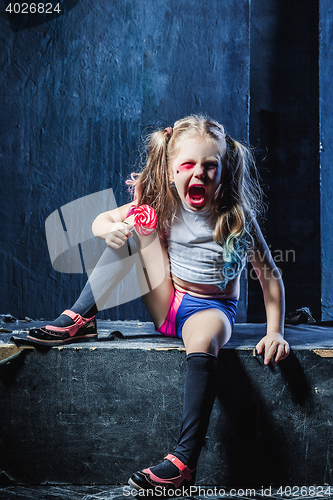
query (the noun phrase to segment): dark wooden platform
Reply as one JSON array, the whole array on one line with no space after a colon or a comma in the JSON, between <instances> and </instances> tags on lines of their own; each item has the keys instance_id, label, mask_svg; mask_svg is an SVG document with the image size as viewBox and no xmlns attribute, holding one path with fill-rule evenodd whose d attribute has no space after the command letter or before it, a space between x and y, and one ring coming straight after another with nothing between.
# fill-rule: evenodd
<instances>
[{"instance_id":1,"label":"dark wooden platform","mask_svg":"<svg viewBox=\"0 0 333 500\"><path fill-rule=\"evenodd\" d=\"M160 461L176 445L180 425L183 387L186 368L186 359L182 340L163 337L155 332L152 323L98 321L99 341L52 348L46 351L25 349L0 365L0 469L2 481L13 489L5 490L8 494L16 488L47 484L88 485L124 485L134 471ZM213 411L206 444L198 465L197 484L247 488L333 484L333 427L332 423L333 403L331 384L333 376L333 328L317 325L286 326L286 337L292 348L290 356L276 366L264 366L261 357L253 356L253 348L265 333L265 324L236 324L231 341L220 351L218 395ZM1 331L0 351L15 348L14 344L8 344L12 335L24 338L31 323L13 323L2 326L9 331ZM102 489L82 495L85 500L102 498ZM55 490L49 491L47 498L53 498Z\"/></svg>"},{"instance_id":2,"label":"dark wooden platform","mask_svg":"<svg viewBox=\"0 0 333 500\"><path fill-rule=\"evenodd\" d=\"M111 341L120 341L117 337L114 338L110 337L114 331L121 332L125 337L116 347L144 348L167 347L181 348L183 344L181 340L165 337L155 331L153 324L148 322L142 323L138 321L108 321L98 320L98 342L103 343ZM289 325L285 325L285 338L289 342L292 349L333 349L333 326L330 321L329 326L321 325L302 324L293 326ZM266 324L237 323L236 324L231 338L224 348L229 349L253 349L256 344L266 333ZM29 328L42 326L48 323L47 321L32 321L26 322L19 321L11 323L0 322L0 345L4 343L8 343L13 335L20 337L25 338Z\"/></svg>"}]
</instances>

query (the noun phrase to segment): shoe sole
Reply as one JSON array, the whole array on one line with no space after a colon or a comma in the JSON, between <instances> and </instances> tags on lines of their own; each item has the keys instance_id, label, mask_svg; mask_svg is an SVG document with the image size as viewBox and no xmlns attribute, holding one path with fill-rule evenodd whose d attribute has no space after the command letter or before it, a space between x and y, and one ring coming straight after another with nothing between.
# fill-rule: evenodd
<instances>
[{"instance_id":1,"label":"shoe sole","mask_svg":"<svg viewBox=\"0 0 333 500\"><path fill-rule=\"evenodd\" d=\"M145 491L145 489L136 484L131 478L128 481L128 483L136 489L140 491L141 490Z\"/></svg>"},{"instance_id":2,"label":"shoe sole","mask_svg":"<svg viewBox=\"0 0 333 500\"><path fill-rule=\"evenodd\" d=\"M155 486L148 487L150 488L145 488L135 483L132 478L129 478L128 483L130 485L136 489L137 490L142 492L143 491L149 491L155 488L153 487ZM185 487L185 488L194 485L194 480L192 483L192 481L182 485L181 484L180 488ZM164 499L169 498L174 498L171 496L160 494L160 490L158 495L160 499L161 498ZM168 485L162 484L161 483L161 487L168 487ZM172 488L172 486L170 485L169 486L171 490ZM178 489L174 487L173 487L174 489Z\"/></svg>"},{"instance_id":3,"label":"shoe sole","mask_svg":"<svg viewBox=\"0 0 333 500\"><path fill-rule=\"evenodd\" d=\"M154 485L149 488L145 488L136 484L131 478L128 480L128 484L135 488L138 492L146 492L150 491L154 489ZM159 493L159 498L164 499L169 498L171 498ZM157 498L153 496L152 496L152 498Z\"/></svg>"},{"instance_id":4,"label":"shoe sole","mask_svg":"<svg viewBox=\"0 0 333 500\"><path fill-rule=\"evenodd\" d=\"M89 341L94 341L98 339L98 335L97 333L95 334L87 334L82 336L70 337L66 339L56 340L43 340L28 336L27 335L27 340L37 345L43 345L51 347L66 344Z\"/></svg>"}]
</instances>

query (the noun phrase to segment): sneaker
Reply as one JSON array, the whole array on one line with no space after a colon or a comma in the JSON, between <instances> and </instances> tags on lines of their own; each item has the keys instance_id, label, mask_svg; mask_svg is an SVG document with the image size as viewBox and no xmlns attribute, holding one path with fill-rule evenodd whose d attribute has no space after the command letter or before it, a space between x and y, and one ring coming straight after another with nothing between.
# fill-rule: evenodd
<instances>
[{"instance_id":1,"label":"sneaker","mask_svg":"<svg viewBox=\"0 0 333 500\"><path fill-rule=\"evenodd\" d=\"M32 343L40 345L45 345L49 347L78 342L97 340L97 326L95 317L89 318L85 318L80 315L69 310L65 310L62 314L69 316L74 322L74 324L67 327L58 327L50 325L40 328L34 328L30 330L27 339Z\"/></svg>"},{"instance_id":2,"label":"sneaker","mask_svg":"<svg viewBox=\"0 0 333 500\"><path fill-rule=\"evenodd\" d=\"M151 467L135 473L132 476L128 481L131 486L138 490L145 490L156 491L156 495L163 497L167 497L174 496L174 492L180 488L186 488L194 484L195 476L195 469L191 470L176 457L173 455L169 454L164 458L169 461L178 468L179 474L173 478L164 479L157 476L151 471Z\"/></svg>"}]
</instances>

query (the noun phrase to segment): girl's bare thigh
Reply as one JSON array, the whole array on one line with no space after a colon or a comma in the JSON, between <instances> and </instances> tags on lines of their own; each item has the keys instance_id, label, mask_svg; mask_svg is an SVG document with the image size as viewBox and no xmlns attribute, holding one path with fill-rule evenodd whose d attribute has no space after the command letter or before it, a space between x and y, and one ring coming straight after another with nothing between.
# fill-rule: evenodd
<instances>
[{"instance_id":1,"label":"girl's bare thigh","mask_svg":"<svg viewBox=\"0 0 333 500\"><path fill-rule=\"evenodd\" d=\"M227 343L231 335L231 325L226 315L218 309L213 308L197 312L187 319L183 326L182 335L187 354L198 352L209 353L217 356L221 347Z\"/></svg>"},{"instance_id":2,"label":"girl's bare thigh","mask_svg":"<svg viewBox=\"0 0 333 500\"><path fill-rule=\"evenodd\" d=\"M164 322L169 310L173 296L174 289L170 273L169 257L166 249L161 243L156 232L151 235L145 236L138 235L140 240L140 252L146 277L150 291L142 296L146 308L156 328L159 328Z\"/></svg>"}]
</instances>

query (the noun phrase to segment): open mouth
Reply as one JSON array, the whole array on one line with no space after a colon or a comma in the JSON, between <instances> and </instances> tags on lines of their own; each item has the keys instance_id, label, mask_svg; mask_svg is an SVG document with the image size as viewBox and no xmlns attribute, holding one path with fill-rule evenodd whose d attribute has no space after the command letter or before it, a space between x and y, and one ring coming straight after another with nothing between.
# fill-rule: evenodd
<instances>
[{"instance_id":1,"label":"open mouth","mask_svg":"<svg viewBox=\"0 0 333 500\"><path fill-rule=\"evenodd\" d=\"M202 185L192 185L189 189L189 197L191 201L191 203L196 204L200 204L204 202L206 193L206 188Z\"/></svg>"}]
</instances>

